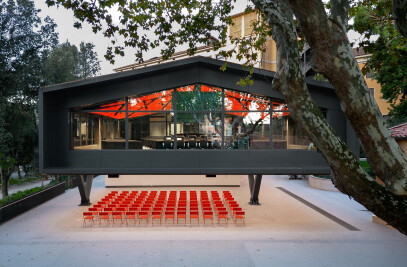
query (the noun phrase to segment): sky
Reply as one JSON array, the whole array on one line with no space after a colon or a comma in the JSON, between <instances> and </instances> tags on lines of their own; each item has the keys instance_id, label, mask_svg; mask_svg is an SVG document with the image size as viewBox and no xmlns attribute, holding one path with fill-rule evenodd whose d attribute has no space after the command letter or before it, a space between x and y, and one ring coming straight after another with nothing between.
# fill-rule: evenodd
<instances>
[{"instance_id":1,"label":"sky","mask_svg":"<svg viewBox=\"0 0 407 267\"><path fill-rule=\"evenodd\" d=\"M59 34L59 39L60 43L64 42L67 40L72 44L74 44L79 47L80 42L91 42L95 45L95 49L101 62L101 75L113 73L113 69L135 63L134 49L126 48L124 57L116 56L114 65L110 64L104 57L106 50L110 43L109 39L103 36L101 32L95 34L87 23L82 23L82 29L77 29L73 27L75 20L73 14L73 12L62 7L48 7L45 2L45 0L33 0L37 9L41 9L39 16L43 18L47 16L51 17L55 22L58 25L56 30ZM232 14L236 14L244 11L245 7L251 2L246 0L237 0L234 10ZM159 56L159 50L154 50L145 54L144 60L154 57ZM351 33L349 37L351 39L355 39L356 35ZM119 14L115 13L117 19Z\"/></svg>"}]
</instances>

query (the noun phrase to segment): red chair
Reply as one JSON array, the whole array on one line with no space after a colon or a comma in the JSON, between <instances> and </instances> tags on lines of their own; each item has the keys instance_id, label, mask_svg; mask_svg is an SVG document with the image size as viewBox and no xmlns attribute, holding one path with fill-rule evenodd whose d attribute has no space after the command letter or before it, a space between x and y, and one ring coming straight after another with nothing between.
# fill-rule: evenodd
<instances>
[{"instance_id":1,"label":"red chair","mask_svg":"<svg viewBox=\"0 0 407 267\"><path fill-rule=\"evenodd\" d=\"M238 222L238 220L241 220L244 226L245 222L245 212L243 211L236 211L235 220L236 226Z\"/></svg>"},{"instance_id":2,"label":"red chair","mask_svg":"<svg viewBox=\"0 0 407 267\"><path fill-rule=\"evenodd\" d=\"M124 213L129 209L126 207L120 207L115 209L117 210L115 211L121 212L122 215L126 214Z\"/></svg>"},{"instance_id":3,"label":"red chair","mask_svg":"<svg viewBox=\"0 0 407 267\"><path fill-rule=\"evenodd\" d=\"M92 212L83 212L83 220L84 218L83 227L87 226L86 225L86 221L89 221L91 224L92 227L94 224L94 217Z\"/></svg>"},{"instance_id":4,"label":"red chair","mask_svg":"<svg viewBox=\"0 0 407 267\"><path fill-rule=\"evenodd\" d=\"M223 220L225 220L227 226L228 224L228 213L225 209L225 211L219 211L218 214L218 222L220 226L220 221Z\"/></svg>"},{"instance_id":5,"label":"red chair","mask_svg":"<svg viewBox=\"0 0 407 267\"><path fill-rule=\"evenodd\" d=\"M107 212L109 216L111 216L113 212L113 208L104 208L104 212Z\"/></svg>"},{"instance_id":6,"label":"red chair","mask_svg":"<svg viewBox=\"0 0 407 267\"><path fill-rule=\"evenodd\" d=\"M192 226L192 219L196 219L199 227L199 214L198 210L190 210L190 223Z\"/></svg>"},{"instance_id":7,"label":"red chair","mask_svg":"<svg viewBox=\"0 0 407 267\"><path fill-rule=\"evenodd\" d=\"M136 212L132 211L127 211L125 216L126 224L127 225L128 225L128 221L134 220L132 221L134 221L134 226L136 223Z\"/></svg>"},{"instance_id":8,"label":"red chair","mask_svg":"<svg viewBox=\"0 0 407 267\"><path fill-rule=\"evenodd\" d=\"M121 212L119 211L116 212L113 212L112 219L113 224L115 224L115 222L119 220L122 226L123 222L123 217Z\"/></svg>"},{"instance_id":9,"label":"red chair","mask_svg":"<svg viewBox=\"0 0 407 267\"><path fill-rule=\"evenodd\" d=\"M166 224L168 219L172 219L173 223L174 226L174 211L165 211L165 224Z\"/></svg>"},{"instance_id":10,"label":"red chair","mask_svg":"<svg viewBox=\"0 0 407 267\"><path fill-rule=\"evenodd\" d=\"M153 210L151 219L152 223L152 227L154 223L154 220L160 220L160 224L161 226L162 218L162 212L161 210L159 211L154 211Z\"/></svg>"},{"instance_id":11,"label":"red chair","mask_svg":"<svg viewBox=\"0 0 407 267\"><path fill-rule=\"evenodd\" d=\"M179 219L184 219L185 226L186 224L186 210L178 210L177 213L177 224L179 224Z\"/></svg>"},{"instance_id":12,"label":"red chair","mask_svg":"<svg viewBox=\"0 0 407 267\"><path fill-rule=\"evenodd\" d=\"M93 217L94 215L94 219L97 220L98 220L98 216L99 212L98 208L92 207L94 208L90 208L88 209L90 213L91 211L92 215Z\"/></svg>"},{"instance_id":13,"label":"red chair","mask_svg":"<svg viewBox=\"0 0 407 267\"><path fill-rule=\"evenodd\" d=\"M232 211L233 213L234 220L236 220L236 214L237 212L241 212L242 210L243 209L239 207L235 207L235 209L234 207Z\"/></svg>"},{"instance_id":14,"label":"red chair","mask_svg":"<svg viewBox=\"0 0 407 267\"><path fill-rule=\"evenodd\" d=\"M108 213L109 212L99 212L99 226L101 225L102 221L106 221L107 222L107 226L109 225L110 217Z\"/></svg>"},{"instance_id":15,"label":"red chair","mask_svg":"<svg viewBox=\"0 0 407 267\"><path fill-rule=\"evenodd\" d=\"M210 219L212 222L212 227L213 225L213 212L211 211L204 211L203 214L204 226L207 219Z\"/></svg>"},{"instance_id":16,"label":"red chair","mask_svg":"<svg viewBox=\"0 0 407 267\"><path fill-rule=\"evenodd\" d=\"M140 211L138 214L139 221L139 225L141 225L141 221L144 220L146 221L146 226L148 225L148 221L149 215L148 217L149 212L145 211Z\"/></svg>"}]
</instances>

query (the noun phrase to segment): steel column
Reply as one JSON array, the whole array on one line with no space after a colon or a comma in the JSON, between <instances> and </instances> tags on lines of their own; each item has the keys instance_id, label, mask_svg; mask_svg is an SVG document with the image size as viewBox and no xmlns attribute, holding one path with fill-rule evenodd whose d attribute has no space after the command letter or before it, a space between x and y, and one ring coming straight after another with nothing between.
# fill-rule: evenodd
<instances>
[{"instance_id":1,"label":"steel column","mask_svg":"<svg viewBox=\"0 0 407 267\"><path fill-rule=\"evenodd\" d=\"M261 184L262 176L261 174L257 174L254 178L253 175L249 175L249 183L251 194L251 198L249 204L252 205L260 205L258 195L259 197L259 192Z\"/></svg>"},{"instance_id":2,"label":"steel column","mask_svg":"<svg viewBox=\"0 0 407 267\"><path fill-rule=\"evenodd\" d=\"M91 188L94 176L95 175L79 175L79 180L78 187L81 198L81 202L80 206L89 206L91 205L90 200L90 196Z\"/></svg>"}]
</instances>

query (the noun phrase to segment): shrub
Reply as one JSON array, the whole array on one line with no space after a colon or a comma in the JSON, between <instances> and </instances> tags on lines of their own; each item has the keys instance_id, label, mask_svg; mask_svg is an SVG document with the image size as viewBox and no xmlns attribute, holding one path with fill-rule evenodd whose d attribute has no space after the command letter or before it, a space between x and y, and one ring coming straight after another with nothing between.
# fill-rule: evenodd
<instances>
[{"instance_id":1,"label":"shrub","mask_svg":"<svg viewBox=\"0 0 407 267\"><path fill-rule=\"evenodd\" d=\"M2 199L0 199L0 207L1 207L16 201L28 196L34 194L52 186L59 183L58 181L54 180L47 185L45 186L36 187L14 193L7 197Z\"/></svg>"}]
</instances>

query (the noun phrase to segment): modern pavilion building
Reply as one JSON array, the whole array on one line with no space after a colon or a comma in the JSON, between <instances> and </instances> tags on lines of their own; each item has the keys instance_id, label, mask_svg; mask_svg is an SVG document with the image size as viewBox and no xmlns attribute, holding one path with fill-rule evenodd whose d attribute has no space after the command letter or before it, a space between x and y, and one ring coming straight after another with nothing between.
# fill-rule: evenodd
<instances>
[{"instance_id":1,"label":"modern pavilion building","mask_svg":"<svg viewBox=\"0 0 407 267\"><path fill-rule=\"evenodd\" d=\"M230 174L260 175L265 174L325 174L331 171L322 155L315 149L309 149L310 142L301 129L296 126L280 93L272 89L273 72L259 69L254 70L253 85L241 87L236 82L247 73L239 64L229 64L226 72L220 71L223 61L201 57L196 57L169 63L42 88L39 93L40 139L40 173L84 175L108 174L114 176L125 174L203 174L207 175ZM311 94L331 125L354 152L358 154L358 142L354 132L343 113L332 88L328 83L311 80L306 80ZM82 175L81 193L85 190L85 180ZM87 202L82 194L82 203Z\"/></svg>"}]
</instances>

